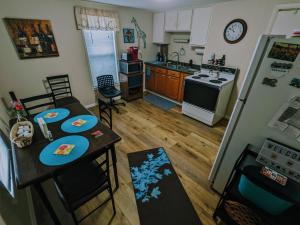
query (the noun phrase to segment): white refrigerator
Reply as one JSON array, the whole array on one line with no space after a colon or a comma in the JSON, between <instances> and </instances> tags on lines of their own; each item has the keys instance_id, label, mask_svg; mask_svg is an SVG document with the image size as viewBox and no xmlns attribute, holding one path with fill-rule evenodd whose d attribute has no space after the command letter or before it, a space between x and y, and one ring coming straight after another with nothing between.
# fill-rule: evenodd
<instances>
[{"instance_id":1,"label":"white refrigerator","mask_svg":"<svg viewBox=\"0 0 300 225\"><path fill-rule=\"evenodd\" d=\"M281 107L285 103L295 96L300 96L300 89L290 85L292 79L296 78L300 79L300 54L296 55L297 49L300 45L300 39L295 38L287 39L281 36L272 36L262 35L257 44L244 80L243 85L226 130L215 161L209 177L210 182L212 182L212 186L217 192L222 193L235 162L249 143L253 151L259 152L261 146L266 138L270 138L274 140L299 150L300 152L300 140L268 126L269 123ZM278 64L292 65L292 69L286 70L284 74L282 71L271 71L271 66L274 62ZM271 79L267 84L263 84L264 78ZM287 48L281 48L281 46L290 46Z\"/></svg>"}]
</instances>

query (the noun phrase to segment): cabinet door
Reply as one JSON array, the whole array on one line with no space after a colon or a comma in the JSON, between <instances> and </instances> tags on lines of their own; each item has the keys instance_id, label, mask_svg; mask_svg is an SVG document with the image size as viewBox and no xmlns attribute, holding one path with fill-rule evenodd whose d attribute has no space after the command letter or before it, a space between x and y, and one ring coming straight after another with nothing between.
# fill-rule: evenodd
<instances>
[{"instance_id":1,"label":"cabinet door","mask_svg":"<svg viewBox=\"0 0 300 225\"><path fill-rule=\"evenodd\" d=\"M153 16L153 43L166 44L170 43L169 42L169 33L168 35L165 31L165 15L162 11L162 13L155 13Z\"/></svg>"},{"instance_id":2,"label":"cabinet door","mask_svg":"<svg viewBox=\"0 0 300 225\"><path fill-rule=\"evenodd\" d=\"M181 73L179 88L178 99L179 102L182 102L183 101L184 89L184 83L185 77L190 75L191 74L187 74Z\"/></svg>"},{"instance_id":3,"label":"cabinet door","mask_svg":"<svg viewBox=\"0 0 300 225\"><path fill-rule=\"evenodd\" d=\"M176 10L172 10L174 11L169 11L165 12L165 31L176 31L177 29L177 23L178 11Z\"/></svg>"},{"instance_id":4,"label":"cabinet door","mask_svg":"<svg viewBox=\"0 0 300 225\"><path fill-rule=\"evenodd\" d=\"M193 14L192 25L191 29L190 44L193 45L203 46L204 45L207 43L207 37L210 21L212 8L210 7L206 8L202 8L194 9Z\"/></svg>"},{"instance_id":5,"label":"cabinet door","mask_svg":"<svg viewBox=\"0 0 300 225\"><path fill-rule=\"evenodd\" d=\"M181 10L179 11L178 12L178 18L177 27L177 31L184 32L190 32L191 30L192 14L193 14L192 10Z\"/></svg>"},{"instance_id":6,"label":"cabinet door","mask_svg":"<svg viewBox=\"0 0 300 225\"><path fill-rule=\"evenodd\" d=\"M171 76L167 76L166 83L166 96L172 99L177 100L178 96L179 90L180 79L177 77Z\"/></svg>"},{"instance_id":7,"label":"cabinet door","mask_svg":"<svg viewBox=\"0 0 300 225\"><path fill-rule=\"evenodd\" d=\"M156 73L156 81L155 81L156 83L155 88L156 92L162 95L166 95L167 78L167 75L158 73Z\"/></svg>"},{"instance_id":8,"label":"cabinet door","mask_svg":"<svg viewBox=\"0 0 300 225\"><path fill-rule=\"evenodd\" d=\"M146 89L153 91L154 91L155 87L155 72L151 70L151 67L150 66L146 66L145 73L145 83Z\"/></svg>"}]
</instances>

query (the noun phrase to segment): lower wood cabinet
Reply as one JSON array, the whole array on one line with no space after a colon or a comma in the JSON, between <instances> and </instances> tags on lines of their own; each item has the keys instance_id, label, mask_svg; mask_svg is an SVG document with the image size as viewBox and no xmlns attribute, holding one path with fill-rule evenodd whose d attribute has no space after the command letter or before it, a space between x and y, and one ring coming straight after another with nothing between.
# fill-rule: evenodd
<instances>
[{"instance_id":1,"label":"lower wood cabinet","mask_svg":"<svg viewBox=\"0 0 300 225\"><path fill-rule=\"evenodd\" d=\"M146 67L145 83L145 86L147 90L155 91L155 86L156 84L155 79L156 81L155 73L152 69L151 67L147 66Z\"/></svg>"},{"instance_id":2,"label":"lower wood cabinet","mask_svg":"<svg viewBox=\"0 0 300 225\"><path fill-rule=\"evenodd\" d=\"M168 97L174 100L178 100L179 87L180 83L180 79L177 77L170 76L166 76L166 89L165 93L166 97Z\"/></svg>"},{"instance_id":3,"label":"lower wood cabinet","mask_svg":"<svg viewBox=\"0 0 300 225\"><path fill-rule=\"evenodd\" d=\"M160 94L162 95L166 95L167 83L167 75L156 72L155 74L156 82L155 91Z\"/></svg>"},{"instance_id":4,"label":"lower wood cabinet","mask_svg":"<svg viewBox=\"0 0 300 225\"><path fill-rule=\"evenodd\" d=\"M146 89L167 97L176 101L182 102L183 98L183 87L184 77L188 75L188 74L181 73L176 71L163 69L162 68L150 66L146 65L146 72L145 78L146 76L146 81L145 83Z\"/></svg>"}]
</instances>

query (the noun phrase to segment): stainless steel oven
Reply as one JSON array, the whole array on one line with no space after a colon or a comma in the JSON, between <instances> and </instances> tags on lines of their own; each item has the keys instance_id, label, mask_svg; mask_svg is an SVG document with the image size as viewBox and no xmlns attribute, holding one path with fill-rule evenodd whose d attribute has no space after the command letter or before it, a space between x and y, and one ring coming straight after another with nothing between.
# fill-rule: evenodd
<instances>
[{"instance_id":1,"label":"stainless steel oven","mask_svg":"<svg viewBox=\"0 0 300 225\"><path fill-rule=\"evenodd\" d=\"M139 60L133 61L128 61L120 60L119 63L120 72L122 73L129 74L139 73L143 71L143 61Z\"/></svg>"},{"instance_id":2,"label":"stainless steel oven","mask_svg":"<svg viewBox=\"0 0 300 225\"><path fill-rule=\"evenodd\" d=\"M217 104L220 91L220 89L218 86L212 85L206 83L202 83L197 81L186 79L185 81L184 92L184 96L183 101L190 104L201 108L209 111L214 112Z\"/></svg>"}]
</instances>

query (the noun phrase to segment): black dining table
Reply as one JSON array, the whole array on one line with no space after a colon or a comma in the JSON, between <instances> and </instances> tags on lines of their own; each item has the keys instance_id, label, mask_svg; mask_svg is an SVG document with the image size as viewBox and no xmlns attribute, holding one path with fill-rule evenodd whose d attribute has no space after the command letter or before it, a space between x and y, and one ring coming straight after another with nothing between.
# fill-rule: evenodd
<instances>
[{"instance_id":1,"label":"black dining table","mask_svg":"<svg viewBox=\"0 0 300 225\"><path fill-rule=\"evenodd\" d=\"M104 150L108 149L111 151L112 163L116 188L116 190L119 186L117 171L117 162L115 146L114 145L121 140L121 137L100 121L98 121L97 125L89 130L75 134L86 137L89 142L89 147L86 153L76 160L64 165L56 166L47 166L40 162L39 156L44 147L48 145L51 142L43 136L38 124L34 122L34 117L30 115L27 119L33 123L34 127L34 134L32 144L21 149L15 145L12 149L12 154L15 177L15 181L17 189L21 189L31 185L35 188L54 222L57 225L62 225L58 218L42 186L42 183L47 180L52 178L70 167L78 165L82 163L95 160L102 154ZM48 128L51 132L54 140L66 136L75 135L62 131L61 124L66 120L74 116L81 115L91 115L91 112L86 109L81 103L73 103L60 107L70 110L70 114L63 120L56 122L47 124ZM91 134L98 130L102 131L103 135L97 138ZM10 125L12 126L15 121L11 120Z\"/></svg>"}]
</instances>

